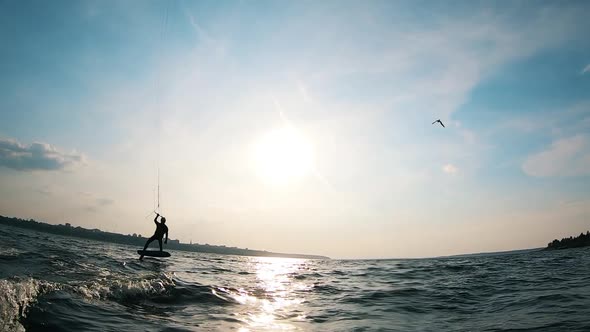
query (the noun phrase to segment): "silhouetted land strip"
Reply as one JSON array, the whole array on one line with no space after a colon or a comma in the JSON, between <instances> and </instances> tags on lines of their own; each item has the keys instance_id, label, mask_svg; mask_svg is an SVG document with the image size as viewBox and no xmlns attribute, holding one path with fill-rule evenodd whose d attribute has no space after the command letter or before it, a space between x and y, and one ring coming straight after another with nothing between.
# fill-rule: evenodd
<instances>
[{"instance_id":1,"label":"silhouetted land strip","mask_svg":"<svg viewBox=\"0 0 590 332\"><path fill-rule=\"evenodd\" d=\"M588 230L585 234L583 233L576 237L571 236L567 238L563 238L560 240L556 239L549 243L546 249L550 250L557 249L576 248L590 246L590 233Z\"/></svg>"},{"instance_id":2,"label":"silhouetted land strip","mask_svg":"<svg viewBox=\"0 0 590 332\"><path fill-rule=\"evenodd\" d=\"M74 227L67 223L64 225L54 225L36 221L32 219L26 220L15 218L0 216L0 224L50 233L55 234L89 239L107 242L136 246L142 248L145 243L147 238L135 234L131 235L126 235L115 233L102 231L98 229L88 229L80 227ZM255 250L205 244L190 244L182 243L178 240L169 239L164 249L168 249L206 253L227 254L246 256L280 257L291 258L320 259L329 259L328 257L316 255L292 254L270 252L261 250Z\"/></svg>"}]
</instances>

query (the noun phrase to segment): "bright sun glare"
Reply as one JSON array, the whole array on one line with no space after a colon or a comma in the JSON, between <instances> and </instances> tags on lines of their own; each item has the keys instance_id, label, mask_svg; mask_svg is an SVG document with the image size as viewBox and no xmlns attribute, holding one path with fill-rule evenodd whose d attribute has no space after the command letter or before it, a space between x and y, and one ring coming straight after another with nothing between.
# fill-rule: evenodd
<instances>
[{"instance_id":1,"label":"bright sun glare","mask_svg":"<svg viewBox=\"0 0 590 332\"><path fill-rule=\"evenodd\" d=\"M313 150L309 141L299 132L295 128L289 127L282 127L271 131L259 139L255 146L254 155L256 170L259 176L266 181L275 184L284 184L292 182L301 178L311 170L313 162Z\"/></svg>"}]
</instances>

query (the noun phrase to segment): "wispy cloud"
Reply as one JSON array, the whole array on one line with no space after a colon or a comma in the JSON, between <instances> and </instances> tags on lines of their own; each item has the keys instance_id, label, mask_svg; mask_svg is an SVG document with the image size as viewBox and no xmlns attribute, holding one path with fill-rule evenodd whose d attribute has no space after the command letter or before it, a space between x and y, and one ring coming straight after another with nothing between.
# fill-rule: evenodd
<instances>
[{"instance_id":1,"label":"wispy cloud","mask_svg":"<svg viewBox=\"0 0 590 332\"><path fill-rule=\"evenodd\" d=\"M200 24L195 16L191 11L184 7L184 12L191 26L197 34L198 38L198 42L203 44L207 47L211 49L218 55L224 55L226 48L225 42L219 39L215 38Z\"/></svg>"},{"instance_id":2,"label":"wispy cloud","mask_svg":"<svg viewBox=\"0 0 590 332\"><path fill-rule=\"evenodd\" d=\"M39 193L45 196L49 196L53 195L53 192L49 186L44 186L36 190Z\"/></svg>"},{"instance_id":3,"label":"wispy cloud","mask_svg":"<svg viewBox=\"0 0 590 332\"><path fill-rule=\"evenodd\" d=\"M384 29L379 15L374 13L374 30L370 27L351 27L347 37L337 40L338 57L333 56L333 43L313 45L316 62L308 64L309 72L305 77L313 79L319 76L337 81L353 75L360 81L367 77L380 80L380 85L392 86L389 96L412 95L412 108L434 113L444 121L466 101L469 92L480 82L502 65L531 55L540 50L558 45L574 29L577 13L566 9L554 8L544 8L527 14L528 21L524 27L515 27L501 15L476 14L472 17L455 20L439 19L438 24L432 29L410 25L400 26L396 29ZM332 27L324 28L318 39L339 35L348 28L334 17ZM358 45L365 43L381 45L380 40L397 41L393 43L385 43L382 47L359 49ZM362 40L357 39L359 29L368 29ZM559 29L548 29L546 23L548 19L551 23ZM413 75L417 70L422 74ZM434 101L437 108L432 107Z\"/></svg>"},{"instance_id":4,"label":"wispy cloud","mask_svg":"<svg viewBox=\"0 0 590 332\"><path fill-rule=\"evenodd\" d=\"M562 107L548 111L539 111L532 114L527 114L522 116L516 115L511 115L504 120L499 121L499 125L494 128L496 130L508 130L514 132L528 133L541 131L563 136L573 136L577 134L586 132L590 127L590 100L584 100L575 103L568 107Z\"/></svg>"},{"instance_id":5,"label":"wispy cloud","mask_svg":"<svg viewBox=\"0 0 590 332\"><path fill-rule=\"evenodd\" d=\"M96 202L99 206L105 206L113 204L115 202L111 199L107 198L98 198L97 197Z\"/></svg>"},{"instance_id":6,"label":"wispy cloud","mask_svg":"<svg viewBox=\"0 0 590 332\"><path fill-rule=\"evenodd\" d=\"M452 175L456 174L458 172L458 168L452 164L447 164L443 166L442 170L446 173Z\"/></svg>"},{"instance_id":7,"label":"wispy cloud","mask_svg":"<svg viewBox=\"0 0 590 332\"><path fill-rule=\"evenodd\" d=\"M590 175L590 142L587 136L583 135L579 135L571 137L560 139L554 142L545 150L530 156L526 159L522 166L523 171L530 176L541 177L564 176L573 176Z\"/></svg>"},{"instance_id":8,"label":"wispy cloud","mask_svg":"<svg viewBox=\"0 0 590 332\"><path fill-rule=\"evenodd\" d=\"M312 98L311 98L309 93L307 87L302 81L298 80L297 82L297 86L302 98L304 102L308 102L306 103L312 102Z\"/></svg>"},{"instance_id":9,"label":"wispy cloud","mask_svg":"<svg viewBox=\"0 0 590 332\"><path fill-rule=\"evenodd\" d=\"M9 168L21 171L30 171L43 170L41 171L61 170L74 167L83 164L85 160L84 156L76 152L66 153L59 150L55 147L46 143L36 142L26 146L13 139L0 139L0 165Z\"/></svg>"},{"instance_id":10,"label":"wispy cloud","mask_svg":"<svg viewBox=\"0 0 590 332\"><path fill-rule=\"evenodd\" d=\"M191 12L185 9L185 11L184 11L188 18L191 25L197 33L200 39L206 42L208 42L212 40L212 39L209 35L201 26L197 21L194 16Z\"/></svg>"},{"instance_id":11,"label":"wispy cloud","mask_svg":"<svg viewBox=\"0 0 590 332\"><path fill-rule=\"evenodd\" d=\"M588 64L581 72L582 75L590 72L590 64Z\"/></svg>"},{"instance_id":12,"label":"wispy cloud","mask_svg":"<svg viewBox=\"0 0 590 332\"><path fill-rule=\"evenodd\" d=\"M101 209L111 205L114 204L114 200L113 200L109 198L104 198L100 197L94 199L91 205L87 206L84 208L87 212L91 212L94 213L100 210Z\"/></svg>"}]
</instances>

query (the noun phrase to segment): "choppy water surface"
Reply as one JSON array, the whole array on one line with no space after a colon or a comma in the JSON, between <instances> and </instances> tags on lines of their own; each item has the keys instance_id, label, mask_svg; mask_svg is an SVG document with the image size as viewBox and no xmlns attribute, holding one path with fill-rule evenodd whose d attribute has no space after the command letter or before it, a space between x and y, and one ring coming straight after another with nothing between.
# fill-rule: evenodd
<instances>
[{"instance_id":1,"label":"choppy water surface","mask_svg":"<svg viewBox=\"0 0 590 332\"><path fill-rule=\"evenodd\" d=\"M553 331L590 331L590 252L588 248L548 252L532 251L498 255L411 260L306 260L228 256L171 251L172 258L138 260L134 248L7 227L0 230L0 331L24 330L31 331L268 331L291 330L316 331L363 331L382 330L405 331L499 331L508 330Z\"/></svg>"}]
</instances>

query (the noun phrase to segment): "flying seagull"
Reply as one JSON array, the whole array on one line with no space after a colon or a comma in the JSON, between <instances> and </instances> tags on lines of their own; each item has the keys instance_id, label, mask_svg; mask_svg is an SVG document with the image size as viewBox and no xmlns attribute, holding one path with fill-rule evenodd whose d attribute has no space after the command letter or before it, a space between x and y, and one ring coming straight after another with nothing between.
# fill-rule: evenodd
<instances>
[{"instance_id":1,"label":"flying seagull","mask_svg":"<svg viewBox=\"0 0 590 332\"><path fill-rule=\"evenodd\" d=\"M444 128L445 127L441 120L439 119L435 121L431 124L434 124L438 122L439 124L440 122L440 125Z\"/></svg>"}]
</instances>

